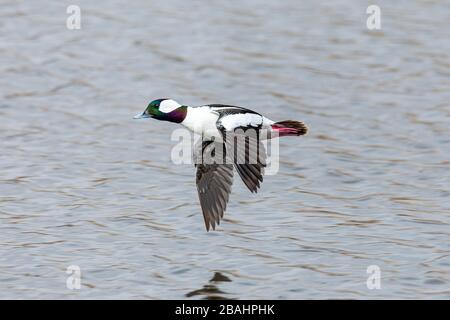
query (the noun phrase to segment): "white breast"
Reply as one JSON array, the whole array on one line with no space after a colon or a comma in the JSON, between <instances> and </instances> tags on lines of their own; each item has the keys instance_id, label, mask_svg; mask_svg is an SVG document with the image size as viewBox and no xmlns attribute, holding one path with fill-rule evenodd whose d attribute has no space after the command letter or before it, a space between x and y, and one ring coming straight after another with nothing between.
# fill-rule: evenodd
<instances>
[{"instance_id":1,"label":"white breast","mask_svg":"<svg viewBox=\"0 0 450 320\"><path fill-rule=\"evenodd\" d=\"M195 133L202 135L206 138L210 138L214 136L221 139L221 135L217 128L216 123L219 117L218 113L212 111L207 105L203 107L198 107L194 108L192 107L188 107L187 113L186 117L181 124L187 128Z\"/></svg>"}]
</instances>

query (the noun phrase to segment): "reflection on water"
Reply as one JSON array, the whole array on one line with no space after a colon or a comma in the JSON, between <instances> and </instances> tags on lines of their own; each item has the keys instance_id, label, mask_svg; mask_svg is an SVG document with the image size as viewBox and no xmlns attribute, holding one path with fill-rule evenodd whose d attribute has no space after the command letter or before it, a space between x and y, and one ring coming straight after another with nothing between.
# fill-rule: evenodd
<instances>
[{"instance_id":1,"label":"reflection on water","mask_svg":"<svg viewBox=\"0 0 450 320\"><path fill-rule=\"evenodd\" d=\"M200 289L192 291L186 294L186 297L190 298L191 297L199 296L199 298L203 298L208 300L229 299L226 292L221 291L218 287L220 284L220 282L231 282L230 278L224 275L219 272L215 272L213 278L209 280L209 283L205 285Z\"/></svg>"},{"instance_id":2,"label":"reflection on water","mask_svg":"<svg viewBox=\"0 0 450 320\"><path fill-rule=\"evenodd\" d=\"M305 1L241 1L239 5L222 1L133 1L124 6L122 1L83 1L78 1L82 14L82 30L66 30L66 4L53 1L3 1L0 11L0 130L1 138L0 175L0 298L192 298L275 299L322 298L450 298L450 190L449 186L450 68L450 4L445 1L377 1L382 11L382 31L367 31L365 11L370 2L347 0L329 2ZM224 103L246 106L277 120L293 119L305 121L312 131L305 138L287 138L280 141L281 160L279 174L266 177L260 193L252 194L236 179L225 219L215 232L206 233L197 197L193 165L172 165L170 133L178 126L167 122L131 120L151 99L169 96L185 104ZM70 290L66 288L67 266L81 267L81 290ZM366 284L370 264L381 268L381 290L369 290Z\"/></svg>"}]
</instances>

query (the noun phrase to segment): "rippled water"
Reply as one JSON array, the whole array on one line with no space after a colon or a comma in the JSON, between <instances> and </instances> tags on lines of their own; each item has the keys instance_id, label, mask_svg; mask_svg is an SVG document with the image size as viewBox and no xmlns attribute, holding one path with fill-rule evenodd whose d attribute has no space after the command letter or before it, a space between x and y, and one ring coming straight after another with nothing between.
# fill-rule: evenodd
<instances>
[{"instance_id":1,"label":"rippled water","mask_svg":"<svg viewBox=\"0 0 450 320\"><path fill-rule=\"evenodd\" d=\"M66 2L41 1L3 1L0 10L0 117L1 121L0 186L0 298L291 298L450 298L450 132L450 5L449 1L376 1L382 11L382 31L366 30L367 1L249 1L134 1L77 1L82 11L82 30L66 30ZM259 194L253 196L237 178L223 224L214 232L206 233L195 189L193 165L172 165L170 135L176 124L154 121L132 121L131 116L142 111L150 99L169 96L187 104L225 103L246 106L277 120L293 119L306 121L312 131L305 137L282 139L280 173L267 177ZM83 273L81 290L66 289L66 267L77 264ZM368 265L378 265L381 270L381 290L369 290L366 285Z\"/></svg>"}]
</instances>

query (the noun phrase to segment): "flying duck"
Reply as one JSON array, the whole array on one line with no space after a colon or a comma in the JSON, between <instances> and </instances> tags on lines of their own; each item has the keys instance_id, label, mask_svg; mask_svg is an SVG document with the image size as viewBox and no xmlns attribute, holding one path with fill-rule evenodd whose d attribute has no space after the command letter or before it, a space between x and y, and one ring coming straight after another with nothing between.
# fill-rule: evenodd
<instances>
[{"instance_id":1,"label":"flying duck","mask_svg":"<svg viewBox=\"0 0 450 320\"><path fill-rule=\"evenodd\" d=\"M235 168L243 182L250 191L256 193L263 179L266 155L262 140L285 136L298 136L306 134L308 129L304 122L289 120L275 122L254 111L241 107L229 105L213 104L192 107L180 104L173 99L158 99L150 102L144 112L135 116L134 119L151 118L178 123L195 133L201 135L201 139L194 148L194 161L196 168L196 185L207 231L219 224L226 208L233 181L233 167Z\"/></svg>"}]
</instances>

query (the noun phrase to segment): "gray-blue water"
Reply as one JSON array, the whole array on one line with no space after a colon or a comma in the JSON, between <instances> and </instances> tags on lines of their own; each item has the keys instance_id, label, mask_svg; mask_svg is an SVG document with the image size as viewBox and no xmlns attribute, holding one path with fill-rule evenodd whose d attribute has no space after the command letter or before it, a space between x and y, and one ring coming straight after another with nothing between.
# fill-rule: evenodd
<instances>
[{"instance_id":1,"label":"gray-blue water","mask_svg":"<svg viewBox=\"0 0 450 320\"><path fill-rule=\"evenodd\" d=\"M178 1L75 1L81 8L81 30L66 29L67 7L71 2L41 1L1 1L0 16L0 298L99 298L188 298L295 299L390 298L450 299L450 3L446 1L376 1L381 8L382 27L378 32L366 29L366 8L372 1ZM276 120L292 119L306 121L311 130L307 137L282 139L280 173L266 178L259 194L249 193L241 181L236 178L225 219L215 232L206 233L197 197L193 165L172 165L170 134L178 126L167 122L131 120L151 99L169 96L187 105L222 103L246 106ZM66 268L72 264L81 267L81 289L68 290ZM369 265L377 265L381 271L381 288L370 290L366 285Z\"/></svg>"}]
</instances>

